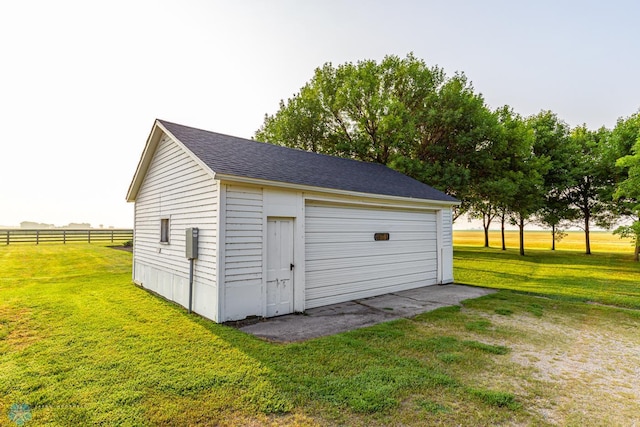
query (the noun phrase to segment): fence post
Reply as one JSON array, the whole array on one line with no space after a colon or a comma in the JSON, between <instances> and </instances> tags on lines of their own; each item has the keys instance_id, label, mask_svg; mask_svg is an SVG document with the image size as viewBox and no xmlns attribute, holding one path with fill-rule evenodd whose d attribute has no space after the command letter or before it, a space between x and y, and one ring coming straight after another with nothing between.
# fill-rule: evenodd
<instances>
[{"instance_id":1,"label":"fence post","mask_svg":"<svg viewBox=\"0 0 640 427\"><path fill-rule=\"evenodd\" d=\"M88 230L88 243L91 243L91 230Z\"/></svg>"},{"instance_id":2,"label":"fence post","mask_svg":"<svg viewBox=\"0 0 640 427\"><path fill-rule=\"evenodd\" d=\"M6 232L6 244L9 245L10 243L10 232L8 229Z\"/></svg>"},{"instance_id":3,"label":"fence post","mask_svg":"<svg viewBox=\"0 0 640 427\"><path fill-rule=\"evenodd\" d=\"M39 230L37 230L36 233L36 245L40 244L39 243Z\"/></svg>"},{"instance_id":4,"label":"fence post","mask_svg":"<svg viewBox=\"0 0 640 427\"><path fill-rule=\"evenodd\" d=\"M66 230L63 230L63 244L66 244Z\"/></svg>"},{"instance_id":5,"label":"fence post","mask_svg":"<svg viewBox=\"0 0 640 427\"><path fill-rule=\"evenodd\" d=\"M111 243L115 242L114 241L114 232L115 231L111 230Z\"/></svg>"}]
</instances>

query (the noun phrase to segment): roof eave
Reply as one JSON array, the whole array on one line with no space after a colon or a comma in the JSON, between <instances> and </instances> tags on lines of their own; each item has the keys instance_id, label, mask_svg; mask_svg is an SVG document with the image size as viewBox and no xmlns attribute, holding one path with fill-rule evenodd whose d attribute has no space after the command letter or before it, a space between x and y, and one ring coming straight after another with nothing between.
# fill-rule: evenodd
<instances>
[{"instance_id":1,"label":"roof eave","mask_svg":"<svg viewBox=\"0 0 640 427\"><path fill-rule=\"evenodd\" d=\"M160 127L160 123L156 120L151 130L146 142L134 175L129 187L126 198L126 202L134 202L136 199L145 176L148 170L156 150L163 131Z\"/></svg>"},{"instance_id":2,"label":"roof eave","mask_svg":"<svg viewBox=\"0 0 640 427\"><path fill-rule=\"evenodd\" d=\"M302 191L325 193L344 196L357 197L365 197L371 199L380 199L391 200L397 202L409 202L413 204L419 204L442 207L451 207L460 205L461 201L451 201L417 198L386 195L382 194L368 193L346 190L312 186L308 185L254 178L225 174L215 173L215 179L222 181L228 181L263 186L267 186L291 189Z\"/></svg>"}]
</instances>

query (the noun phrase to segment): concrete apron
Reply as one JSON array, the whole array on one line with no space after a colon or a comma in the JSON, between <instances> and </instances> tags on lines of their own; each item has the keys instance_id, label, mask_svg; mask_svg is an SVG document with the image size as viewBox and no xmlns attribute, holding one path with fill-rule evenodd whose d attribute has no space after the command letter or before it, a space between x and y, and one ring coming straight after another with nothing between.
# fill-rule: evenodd
<instances>
[{"instance_id":1,"label":"concrete apron","mask_svg":"<svg viewBox=\"0 0 640 427\"><path fill-rule=\"evenodd\" d=\"M482 296L496 292L492 289L453 284L441 286L434 285L331 305L310 309L303 314L291 314L262 320L257 323L241 327L240 330L270 341L285 342L296 342L339 333L401 318L410 318L422 313L434 310L441 307L459 305L461 301Z\"/></svg>"}]
</instances>

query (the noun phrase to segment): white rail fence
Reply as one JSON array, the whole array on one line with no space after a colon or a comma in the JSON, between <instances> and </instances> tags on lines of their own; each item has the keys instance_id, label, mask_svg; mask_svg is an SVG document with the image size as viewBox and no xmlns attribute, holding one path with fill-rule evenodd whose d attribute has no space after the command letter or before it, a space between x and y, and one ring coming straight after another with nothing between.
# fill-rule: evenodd
<instances>
[{"instance_id":1,"label":"white rail fence","mask_svg":"<svg viewBox=\"0 0 640 427\"><path fill-rule=\"evenodd\" d=\"M33 244L48 243L60 243L64 244L74 242L101 242L122 243L133 240L133 229L0 229L0 244L8 244L29 243Z\"/></svg>"}]
</instances>

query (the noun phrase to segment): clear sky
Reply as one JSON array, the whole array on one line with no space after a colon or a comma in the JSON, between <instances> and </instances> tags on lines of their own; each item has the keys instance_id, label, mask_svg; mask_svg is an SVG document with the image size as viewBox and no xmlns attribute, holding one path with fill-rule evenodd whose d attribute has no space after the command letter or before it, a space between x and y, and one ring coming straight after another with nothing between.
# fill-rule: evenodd
<instances>
[{"instance_id":1,"label":"clear sky","mask_svg":"<svg viewBox=\"0 0 640 427\"><path fill-rule=\"evenodd\" d=\"M15 226L26 220L64 225L73 222L89 222L94 226L132 227L133 207L125 202L125 195L155 117L240 137L251 137L260 126L266 113L275 113L280 100L292 96L312 75L315 68L327 62L336 64L363 59L381 59L388 54L403 56L410 52L451 74L462 70L493 109L506 103L525 116L548 108L572 126L586 123L589 128L613 127L617 119L635 113L640 106L640 1L519 1L471 0L447 1L305 0L208 1L204 0L104 1L0 1L0 226Z\"/></svg>"}]
</instances>

